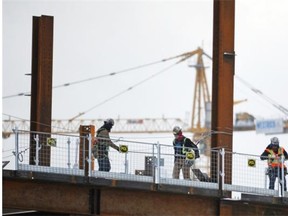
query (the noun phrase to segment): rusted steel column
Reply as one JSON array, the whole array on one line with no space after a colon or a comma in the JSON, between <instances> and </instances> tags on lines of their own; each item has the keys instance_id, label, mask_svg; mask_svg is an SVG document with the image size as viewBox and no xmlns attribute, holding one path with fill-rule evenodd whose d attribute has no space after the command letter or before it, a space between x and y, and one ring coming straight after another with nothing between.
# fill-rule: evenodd
<instances>
[{"instance_id":1,"label":"rusted steel column","mask_svg":"<svg viewBox=\"0 0 288 216\"><path fill-rule=\"evenodd\" d=\"M37 17L33 16L33 27L32 50L32 70L31 93L31 103L30 118L31 122L30 129L32 131L37 131L51 133L52 93L52 79L53 45L53 16L45 16ZM39 165L50 166L50 147L45 145L47 138L51 135L40 135L41 145L42 143L41 149L39 153ZM32 132L30 139L30 164L35 164L36 146L34 139L34 135Z\"/></svg>"},{"instance_id":2,"label":"rusted steel column","mask_svg":"<svg viewBox=\"0 0 288 216\"><path fill-rule=\"evenodd\" d=\"M225 148L225 150L232 151L232 144L233 136L232 138L233 126L233 99L234 77L234 62L235 60L234 43L235 7L235 0L214 0L213 41L213 73L212 96L212 123L211 125L212 131L217 131L218 133L212 136L211 148ZM227 160L225 162L225 183L231 183L232 162ZM217 163L216 157L211 159L212 167L216 168L218 164ZM211 174L213 178L217 179L217 174L214 169Z\"/></svg>"},{"instance_id":3,"label":"rusted steel column","mask_svg":"<svg viewBox=\"0 0 288 216\"><path fill-rule=\"evenodd\" d=\"M85 176L88 176L89 170L89 164L87 160L88 157L89 159L89 134L91 134L92 143L91 148L93 148L93 145L95 137L95 126L93 125L80 125L79 130L80 139L79 158L79 169L84 169L84 172ZM94 170L94 157L91 157L92 160L91 169Z\"/></svg>"}]
</instances>

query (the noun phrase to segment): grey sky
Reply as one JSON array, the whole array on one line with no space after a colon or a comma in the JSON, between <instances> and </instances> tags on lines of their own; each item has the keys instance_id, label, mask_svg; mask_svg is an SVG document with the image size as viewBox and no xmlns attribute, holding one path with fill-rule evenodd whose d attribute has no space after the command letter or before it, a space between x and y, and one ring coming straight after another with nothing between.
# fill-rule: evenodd
<instances>
[{"instance_id":1,"label":"grey sky","mask_svg":"<svg viewBox=\"0 0 288 216\"><path fill-rule=\"evenodd\" d=\"M7 96L30 91L30 77L23 74L31 73L32 16L54 15L54 36L53 85L56 86L83 80L160 60L194 50L201 46L208 54L212 55L213 0L166 1L53 1L4 0L2 8L3 14L3 50L2 95ZM283 106L288 107L287 93L288 66L287 61L288 39L288 0L236 0L235 33L235 74L266 95ZM190 121L195 78L195 69L188 67L188 62L184 62L88 112L79 118L146 118L175 117ZM52 115L53 119L69 119L96 106L102 102L157 73L176 62L172 61L113 76L60 88L53 89L53 102ZM283 118L284 115L260 97L256 95L245 85L235 77L235 100L247 99L248 101L234 106L234 112L248 112L258 118ZM233 133L233 151L251 154L260 154L269 142L270 136L250 131ZM30 97L19 96L2 100L2 113L24 119L30 120ZM156 134L133 134L133 136L149 138L151 142L171 143L172 134L165 134L163 138ZM13 158L14 136L3 141L4 160ZM212 62L204 57L205 64L209 67L206 71L211 93ZM288 134L277 134L281 143L287 150ZM2 119L7 119L7 115L2 115ZM196 57L189 62L195 63ZM125 138L132 136L126 133Z\"/></svg>"},{"instance_id":2,"label":"grey sky","mask_svg":"<svg viewBox=\"0 0 288 216\"><path fill-rule=\"evenodd\" d=\"M3 0L3 59L2 92L4 96L30 91L30 77L23 75L31 71L32 16L49 15L54 16L54 41L53 82L54 86L90 78L145 64L181 54L185 52L195 50L199 45L212 57L213 0L169 1L27 1ZM235 37L235 44L236 60L235 73L254 87L260 90L266 95L287 108L288 104L286 93L288 73L287 55L288 45L288 0L236 0ZM184 62L102 105L88 112L79 118L103 118L110 117L115 118L172 117L187 118L187 113L191 115L195 75L195 69L188 67L188 62ZM112 77L104 78L60 88L53 89L53 106L52 115L54 119L69 119L81 112L85 112L98 104L140 82L153 74L157 73L176 61L173 61L117 75ZM234 107L235 112L248 112L260 118L283 117L281 113L254 93L235 78L235 99L248 99L248 101ZM2 100L2 113L26 119L30 118L30 97L19 96ZM208 67L206 74L211 85L211 60L203 58ZM192 58L191 63L195 62L197 58Z\"/></svg>"}]
</instances>

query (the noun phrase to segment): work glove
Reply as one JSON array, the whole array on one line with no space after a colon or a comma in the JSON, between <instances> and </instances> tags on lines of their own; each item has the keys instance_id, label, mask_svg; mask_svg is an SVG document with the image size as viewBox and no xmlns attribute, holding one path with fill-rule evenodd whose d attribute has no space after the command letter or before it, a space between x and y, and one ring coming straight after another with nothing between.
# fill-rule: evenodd
<instances>
[{"instance_id":1,"label":"work glove","mask_svg":"<svg viewBox=\"0 0 288 216\"><path fill-rule=\"evenodd\" d=\"M185 160L185 165L191 167L194 163L194 161L192 160Z\"/></svg>"}]
</instances>

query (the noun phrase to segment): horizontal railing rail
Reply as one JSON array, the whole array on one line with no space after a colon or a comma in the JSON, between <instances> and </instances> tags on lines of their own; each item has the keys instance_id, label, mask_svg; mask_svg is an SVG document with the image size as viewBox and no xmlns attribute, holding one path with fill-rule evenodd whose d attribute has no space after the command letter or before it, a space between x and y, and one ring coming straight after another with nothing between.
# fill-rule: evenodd
<instances>
[{"instance_id":1,"label":"horizontal railing rail","mask_svg":"<svg viewBox=\"0 0 288 216\"><path fill-rule=\"evenodd\" d=\"M180 172L179 178L173 178L173 173L175 158L173 146L162 143L153 143L128 140L121 138L110 140L121 148L120 152L110 147L108 156L111 168L109 172L105 171L99 171L98 161L101 160L99 156L95 159L93 152L94 137L90 135L82 136L53 133L46 133L40 132L19 130L15 129L15 147L12 152L14 156L15 170L21 170L84 176L99 178L115 179L133 181L148 182L158 184L166 184L204 188L226 191L230 191L236 194L247 193L260 194L272 196L287 196L287 193L279 186L284 180L275 183L275 190L268 190L267 162L260 159L260 155L254 155L225 151L225 149L211 149L207 155L201 153L200 158L186 162L192 163L189 172L189 179L185 178L182 172ZM110 141L103 137L102 141Z\"/></svg>"}]
</instances>

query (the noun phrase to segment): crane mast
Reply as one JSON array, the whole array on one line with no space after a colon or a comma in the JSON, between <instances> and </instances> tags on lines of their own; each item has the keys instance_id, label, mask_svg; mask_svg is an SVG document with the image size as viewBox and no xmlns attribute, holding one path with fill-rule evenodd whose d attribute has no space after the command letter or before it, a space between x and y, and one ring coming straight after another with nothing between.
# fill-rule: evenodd
<instances>
[{"instance_id":1,"label":"crane mast","mask_svg":"<svg viewBox=\"0 0 288 216\"><path fill-rule=\"evenodd\" d=\"M196 68L196 74L194 94L193 101L191 126L179 119L175 118L168 118L151 119L147 118L139 119L117 119L118 127L114 128L114 132L121 133L136 133L171 132L171 129L175 124L182 125L184 132L192 132L196 141L202 133L206 131L208 126L210 129L210 123L203 124L204 113L207 110L211 103L210 98L203 60L203 55L205 55L211 59L200 47L197 49L175 57L181 58L178 63L182 62L192 57L197 55L197 64L188 66ZM85 124L92 124L98 127L102 124L103 120L99 119L88 120L75 119L71 120L52 120L52 132L71 133L78 133L79 126ZM3 132L1 137L9 137L12 132L13 127L24 128L29 130L30 126L29 121L25 120L4 120L2 123ZM205 110L203 112L203 106ZM209 117L205 117L209 119Z\"/></svg>"},{"instance_id":2,"label":"crane mast","mask_svg":"<svg viewBox=\"0 0 288 216\"><path fill-rule=\"evenodd\" d=\"M191 118L191 122L184 121L178 118L149 118L127 119L115 119L116 123L113 129L114 133L170 133L174 125L181 125L183 132L189 132L193 133L192 141L204 144L209 149L211 141L210 142L211 114L211 96L210 96L203 58L204 56L211 60L213 59L202 50L199 46L197 49L171 58L182 58L176 63L179 63L191 58L194 56L198 57L195 65L189 64L188 66L196 69L194 90ZM80 119L74 118L73 120L69 119L70 120L61 119L63 120L52 120L52 133L78 133L80 125L94 125L99 128L103 123L103 119ZM10 115L8 120L2 120L2 138L8 138L13 133L13 129L16 128L24 130L30 130L30 121L22 119L16 120L18 119L11 120ZM234 131L238 131L255 130L254 117L249 114L247 118L247 113L238 113L236 116L236 120L246 123L249 119L249 125L234 125ZM285 132L288 131L288 122L287 119L284 123ZM234 105L248 100L244 100L234 101Z\"/></svg>"},{"instance_id":3,"label":"crane mast","mask_svg":"<svg viewBox=\"0 0 288 216\"><path fill-rule=\"evenodd\" d=\"M203 50L200 48L198 48L196 53L194 54L197 54L197 64L195 65L189 65L190 67L194 67L196 70L196 75L195 79L194 92L192 110L191 127L191 131L192 133L193 131L195 139L200 134L207 131L207 127L210 128L209 116L204 115L208 113L209 108L211 108L211 101L208 86L203 59ZM205 118L206 116L206 119L202 119Z\"/></svg>"}]
</instances>

